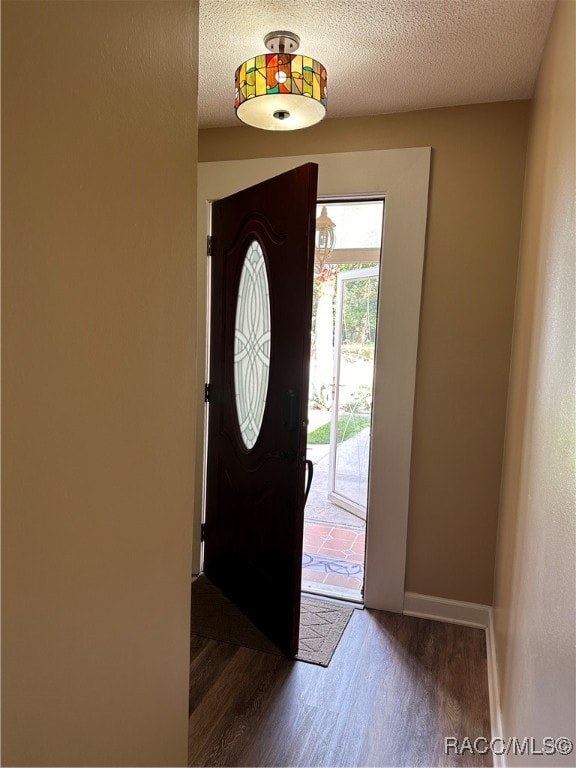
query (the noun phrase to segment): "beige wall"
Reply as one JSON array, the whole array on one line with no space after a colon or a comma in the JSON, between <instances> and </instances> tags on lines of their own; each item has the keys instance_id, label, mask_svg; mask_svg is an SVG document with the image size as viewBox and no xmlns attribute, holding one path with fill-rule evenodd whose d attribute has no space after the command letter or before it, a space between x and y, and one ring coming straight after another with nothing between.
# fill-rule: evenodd
<instances>
[{"instance_id":1,"label":"beige wall","mask_svg":"<svg viewBox=\"0 0 576 768\"><path fill-rule=\"evenodd\" d=\"M2 2L3 507L2 512L2 755L3 765L182 765L186 763L190 552L193 462L194 310L191 288L195 276L197 4L193 2Z\"/></svg>"},{"instance_id":2,"label":"beige wall","mask_svg":"<svg viewBox=\"0 0 576 768\"><path fill-rule=\"evenodd\" d=\"M575 676L575 491L574 289L575 235L575 39L575 3L559 2L551 27L534 99L527 164L517 302L514 336L495 589L495 624L504 735L569 737L575 742ZM563 758L546 758L546 765L574 765L575 753ZM524 755L517 763L525 766L531 762Z\"/></svg>"},{"instance_id":3,"label":"beige wall","mask_svg":"<svg viewBox=\"0 0 576 768\"><path fill-rule=\"evenodd\" d=\"M308 130L282 136L244 127L199 131L199 158L204 161L422 146L433 147L416 395L407 559L406 590L485 604L492 601L494 555L522 197L529 103L520 101L361 118L328 120Z\"/></svg>"}]
</instances>

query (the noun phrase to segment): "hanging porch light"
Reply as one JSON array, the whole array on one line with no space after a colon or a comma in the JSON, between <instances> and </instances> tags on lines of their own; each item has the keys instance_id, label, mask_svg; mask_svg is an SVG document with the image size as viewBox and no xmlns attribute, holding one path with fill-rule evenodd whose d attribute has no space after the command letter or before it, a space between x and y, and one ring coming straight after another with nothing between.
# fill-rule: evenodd
<instances>
[{"instance_id":1,"label":"hanging porch light","mask_svg":"<svg viewBox=\"0 0 576 768\"><path fill-rule=\"evenodd\" d=\"M335 224L328 216L326 206L322 206L321 215L316 218L315 247L315 268L317 273L321 274L325 268L329 268L327 263L335 244Z\"/></svg>"}]
</instances>

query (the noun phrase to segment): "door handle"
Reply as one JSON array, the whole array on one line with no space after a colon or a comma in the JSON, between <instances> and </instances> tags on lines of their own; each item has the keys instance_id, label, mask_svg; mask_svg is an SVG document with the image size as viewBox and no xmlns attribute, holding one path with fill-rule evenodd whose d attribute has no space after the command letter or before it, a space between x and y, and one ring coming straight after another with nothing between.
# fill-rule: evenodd
<instances>
[{"instance_id":1,"label":"door handle","mask_svg":"<svg viewBox=\"0 0 576 768\"><path fill-rule=\"evenodd\" d=\"M304 505L305 505L309 494L313 478L314 468L313 461L308 458L305 462L307 470L307 476L305 492L304 499Z\"/></svg>"}]
</instances>

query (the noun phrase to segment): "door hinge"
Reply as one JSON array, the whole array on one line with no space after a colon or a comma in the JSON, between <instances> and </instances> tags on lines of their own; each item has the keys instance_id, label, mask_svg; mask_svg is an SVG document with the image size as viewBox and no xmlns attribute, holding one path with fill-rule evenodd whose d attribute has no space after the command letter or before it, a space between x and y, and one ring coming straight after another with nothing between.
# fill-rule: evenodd
<instances>
[{"instance_id":1,"label":"door hinge","mask_svg":"<svg viewBox=\"0 0 576 768\"><path fill-rule=\"evenodd\" d=\"M202 522L201 527L200 538L201 542L204 542L206 537L206 524Z\"/></svg>"},{"instance_id":2,"label":"door hinge","mask_svg":"<svg viewBox=\"0 0 576 768\"><path fill-rule=\"evenodd\" d=\"M211 389L211 385L209 383L205 383L205 402L208 403L210 402Z\"/></svg>"},{"instance_id":3,"label":"door hinge","mask_svg":"<svg viewBox=\"0 0 576 768\"><path fill-rule=\"evenodd\" d=\"M209 258L212 254L213 236L209 235L207 237L207 255Z\"/></svg>"}]
</instances>

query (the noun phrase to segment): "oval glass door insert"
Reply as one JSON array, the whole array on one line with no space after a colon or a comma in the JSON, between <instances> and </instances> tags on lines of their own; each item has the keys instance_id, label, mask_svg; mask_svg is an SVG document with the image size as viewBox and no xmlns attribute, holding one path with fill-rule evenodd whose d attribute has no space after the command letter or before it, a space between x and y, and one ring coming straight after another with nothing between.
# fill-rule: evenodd
<instances>
[{"instance_id":1,"label":"oval glass door insert","mask_svg":"<svg viewBox=\"0 0 576 768\"><path fill-rule=\"evenodd\" d=\"M236 310L234 340L234 380L237 415L243 441L248 450L253 447L258 437L262 424L268 388L270 357L270 311L269 288L265 262L261 247L257 241L253 241L248 248L244 261L240 279Z\"/></svg>"}]
</instances>

